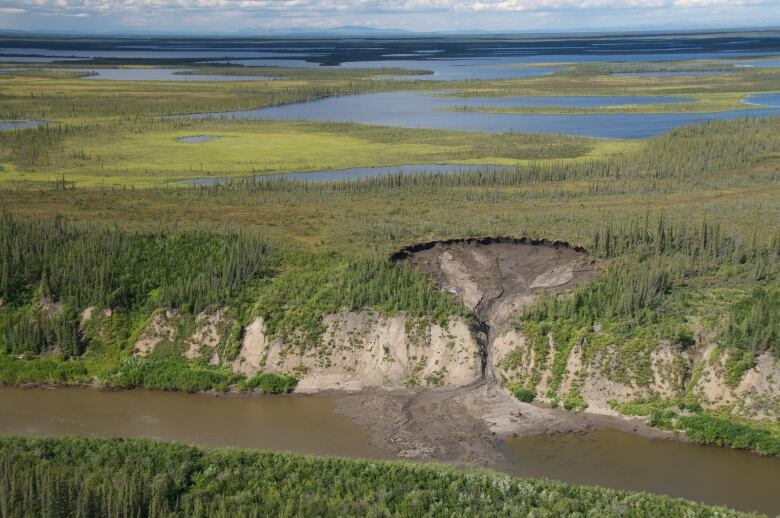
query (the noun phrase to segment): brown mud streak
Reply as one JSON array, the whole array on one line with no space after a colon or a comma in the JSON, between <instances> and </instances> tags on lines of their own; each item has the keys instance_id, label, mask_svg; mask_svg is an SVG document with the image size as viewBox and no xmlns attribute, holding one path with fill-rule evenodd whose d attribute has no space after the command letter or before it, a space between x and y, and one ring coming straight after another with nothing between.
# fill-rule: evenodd
<instances>
[{"instance_id":1,"label":"brown mud streak","mask_svg":"<svg viewBox=\"0 0 780 518\"><path fill-rule=\"evenodd\" d=\"M497 415L513 429L533 433L582 430L591 426L581 418L519 403L501 387L493 372L491 350L495 334L511 326L516 315L541 292L565 291L590 276L595 267L587 259L583 248L563 242L523 238L487 237L436 241L411 245L391 255L390 260L418 270L432 277L439 287L456 295L476 316L478 323L473 332L481 346L482 375L468 385L443 388L423 388L394 392L370 391L343 397L337 407L339 412L371 428L374 444L402 457L417 459L433 459L467 465L491 465L501 462L502 456L497 447L500 438L491 429L491 421Z\"/></svg>"}]
</instances>

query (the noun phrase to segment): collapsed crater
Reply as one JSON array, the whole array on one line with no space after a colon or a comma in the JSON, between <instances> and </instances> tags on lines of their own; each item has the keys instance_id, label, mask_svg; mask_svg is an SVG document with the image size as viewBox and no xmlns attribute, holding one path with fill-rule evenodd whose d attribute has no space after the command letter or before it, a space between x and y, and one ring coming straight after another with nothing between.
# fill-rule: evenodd
<instances>
[{"instance_id":1,"label":"collapsed crater","mask_svg":"<svg viewBox=\"0 0 780 518\"><path fill-rule=\"evenodd\" d=\"M518 313L541 293L564 291L591 276L594 271L594 265L587 257L585 249L565 242L502 237L481 238L434 241L409 246L392 255L390 259L422 272L432 277L441 289L453 293L469 308L474 312L480 324L487 327L486 332L499 330L507 326Z\"/></svg>"}]
</instances>

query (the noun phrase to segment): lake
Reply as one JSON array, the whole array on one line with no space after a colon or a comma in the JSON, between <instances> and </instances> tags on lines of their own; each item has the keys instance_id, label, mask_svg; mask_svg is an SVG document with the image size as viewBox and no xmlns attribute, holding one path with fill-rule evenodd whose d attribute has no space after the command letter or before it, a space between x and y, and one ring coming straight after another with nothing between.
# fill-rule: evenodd
<instances>
[{"instance_id":1,"label":"lake","mask_svg":"<svg viewBox=\"0 0 780 518\"><path fill-rule=\"evenodd\" d=\"M325 68L385 68L394 67L412 70L425 70L433 73L424 75L390 76L400 80L450 81L476 79L516 79L549 75L562 68L548 65L576 63L678 61L697 59L731 59L773 57L777 53L757 51L707 51L691 42L681 43L677 46L662 45L655 48L623 42L620 46L576 41L571 45L553 46L545 45L511 46L491 48L461 49L462 52L482 54L471 57L435 57L442 49L418 49L402 53L382 53L381 45L348 49L307 45L298 47L258 47L226 45L222 48L211 46L183 46L170 43L163 45L119 45L101 49L56 49L25 47L0 48L0 62L46 62L103 59L184 59L206 64L215 63L248 66L300 68L320 67L320 63L333 53L338 53L341 62ZM161 69L150 77L139 77L140 72L102 72L94 79L133 80L182 80ZM358 56L363 51L369 52L373 58L345 61L354 50ZM229 76L200 76L189 80L228 80ZM740 63L748 66L774 66L770 60Z\"/></svg>"},{"instance_id":2,"label":"lake","mask_svg":"<svg viewBox=\"0 0 780 518\"><path fill-rule=\"evenodd\" d=\"M564 64L610 62L621 62L680 61L695 59L723 59L760 56L761 53L668 53L619 54L553 54L500 56L463 58L429 58L396 60L346 61L337 66L327 66L323 68L401 68L412 70L430 71L432 74L401 76L390 76L396 79L450 81L476 79L515 79L548 75L563 69L551 65ZM302 59L291 59L287 58L267 58L263 59L237 58L213 61L215 63L251 66L303 68L320 67L319 62ZM774 66L771 61L753 61L744 63L755 67ZM684 75L701 75L687 73ZM713 72L719 74L724 72Z\"/></svg>"},{"instance_id":3,"label":"lake","mask_svg":"<svg viewBox=\"0 0 780 518\"><path fill-rule=\"evenodd\" d=\"M751 95L742 101L746 104L776 108L780 108L780 93L764 93L760 94Z\"/></svg>"},{"instance_id":4,"label":"lake","mask_svg":"<svg viewBox=\"0 0 780 518\"><path fill-rule=\"evenodd\" d=\"M461 107L506 106L543 106L588 107L626 104L627 97L593 96L562 97L468 98L450 98L415 92L384 92L328 98L314 101L251 110L217 113L189 114L191 118L337 121L414 128L429 128L471 131L564 134L602 138L635 139L656 135L680 126L713 120L780 115L780 108L774 106L761 109L750 109L711 113L610 114L540 115L447 111ZM656 104L660 102L681 102L681 98L645 97L634 97L633 104Z\"/></svg>"}]
</instances>

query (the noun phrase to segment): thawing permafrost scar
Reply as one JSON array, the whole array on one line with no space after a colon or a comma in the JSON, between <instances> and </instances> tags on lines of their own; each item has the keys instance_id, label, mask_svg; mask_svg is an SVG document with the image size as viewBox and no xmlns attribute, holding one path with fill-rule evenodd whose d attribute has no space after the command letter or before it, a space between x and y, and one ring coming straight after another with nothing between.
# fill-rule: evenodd
<instances>
[{"instance_id":1,"label":"thawing permafrost scar","mask_svg":"<svg viewBox=\"0 0 780 518\"><path fill-rule=\"evenodd\" d=\"M473 311L481 324L494 331L504 328L523 308L543 292L564 290L589 277L594 269L593 263L589 261L584 248L567 242L524 238L498 237L453 239L425 242L406 247L391 255L390 260L404 264L431 276L441 289L455 294Z\"/></svg>"}]
</instances>

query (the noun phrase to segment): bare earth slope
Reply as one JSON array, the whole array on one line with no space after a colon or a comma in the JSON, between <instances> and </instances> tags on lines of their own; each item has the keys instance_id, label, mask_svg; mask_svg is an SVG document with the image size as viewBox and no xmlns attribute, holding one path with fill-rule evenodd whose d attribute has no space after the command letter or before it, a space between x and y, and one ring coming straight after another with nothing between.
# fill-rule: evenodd
<instances>
[{"instance_id":1,"label":"bare earth slope","mask_svg":"<svg viewBox=\"0 0 780 518\"><path fill-rule=\"evenodd\" d=\"M456 294L477 316L479 323L478 335L482 353L482 374L474 383L454 388L414 391L389 398L385 394L361 393L342 400L339 411L370 427L378 444L402 456L416 458L434 458L467 464L485 465L500 461L501 456L496 447L498 437L527 429L536 433L581 429L590 425L585 419L521 403L498 384L493 367L492 345L497 332L509 328L511 320L523 307L545 291L566 289L589 276L593 270L583 251L561 243L536 243L508 238L488 238L476 240L458 240L428 243L411 247L394 255L393 259L430 275L442 289Z\"/></svg>"}]
</instances>

